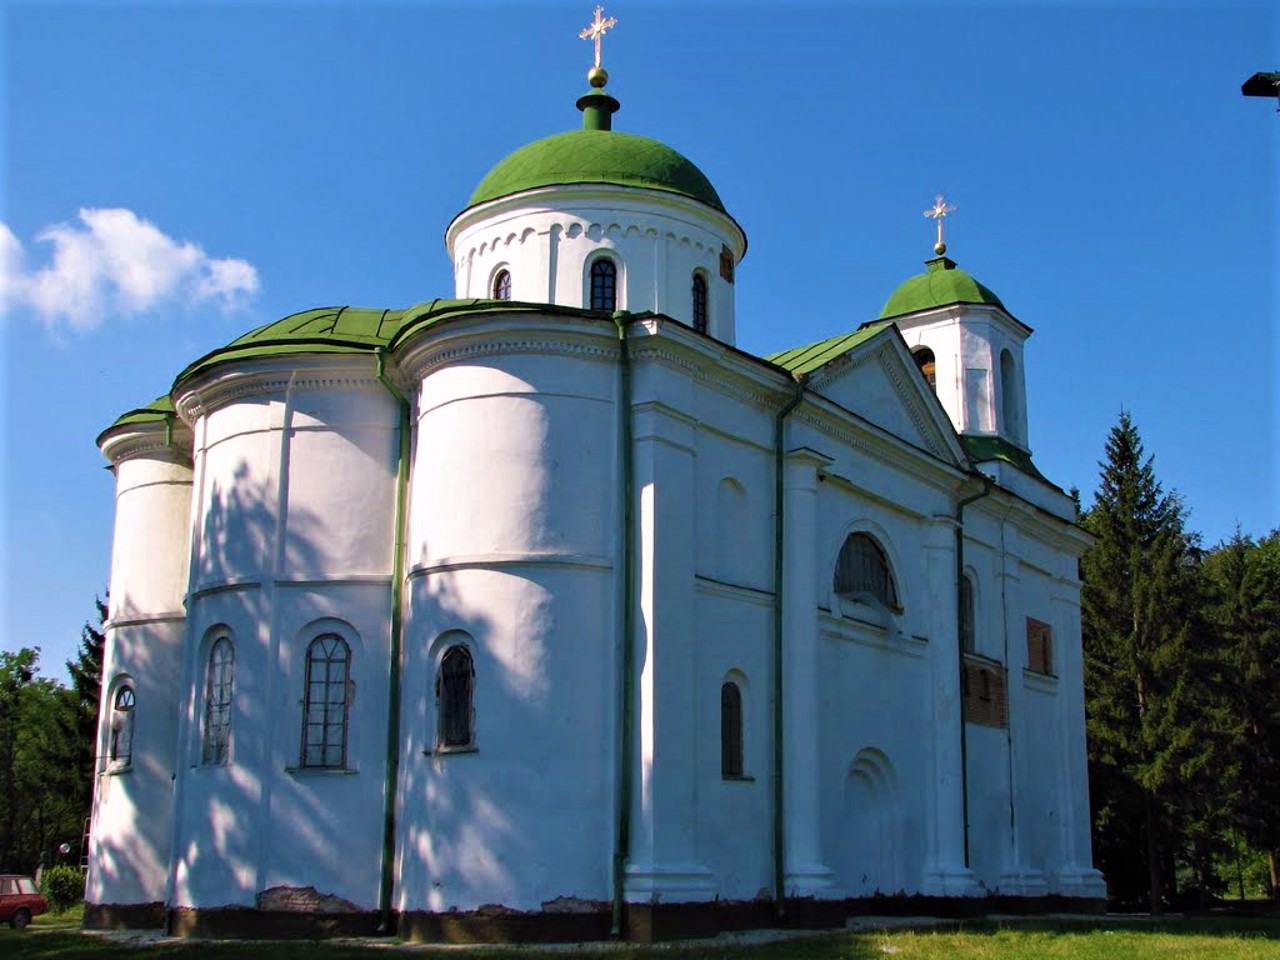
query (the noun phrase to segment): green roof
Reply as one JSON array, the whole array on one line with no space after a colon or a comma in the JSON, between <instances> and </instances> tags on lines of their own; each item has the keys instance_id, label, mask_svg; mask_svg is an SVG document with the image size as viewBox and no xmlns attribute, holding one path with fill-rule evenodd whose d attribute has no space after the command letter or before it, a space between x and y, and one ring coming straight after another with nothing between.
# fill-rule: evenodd
<instances>
[{"instance_id":1,"label":"green roof","mask_svg":"<svg viewBox=\"0 0 1280 960\"><path fill-rule=\"evenodd\" d=\"M903 282L892 294L880 314L881 320L952 304L988 304L1006 310L998 296L968 273L957 268L956 263L943 255L925 262L928 270Z\"/></svg>"},{"instance_id":2,"label":"green roof","mask_svg":"<svg viewBox=\"0 0 1280 960\"><path fill-rule=\"evenodd\" d=\"M515 151L493 167L476 188L470 200L471 206L539 187L570 184L599 183L660 190L695 199L721 212L726 212L717 192L704 174L687 158L659 141L639 136L607 130L582 129L558 134L531 143Z\"/></svg>"},{"instance_id":3,"label":"green roof","mask_svg":"<svg viewBox=\"0 0 1280 960\"><path fill-rule=\"evenodd\" d=\"M887 324L877 323L866 325L851 333L841 335L766 356L764 359L781 367L796 375L808 374L867 340L884 328Z\"/></svg>"},{"instance_id":4,"label":"green roof","mask_svg":"<svg viewBox=\"0 0 1280 960\"><path fill-rule=\"evenodd\" d=\"M257 328L191 363L175 379L175 383L223 363L287 355L371 353L379 348L391 348L399 338L417 329L455 316L504 313L555 313L599 317L598 312L545 304L477 299L450 300L437 298L400 311L349 307L323 307L300 312ZM99 441L109 431L126 425L171 420L176 416L170 394L123 414L99 436Z\"/></svg>"},{"instance_id":5,"label":"green roof","mask_svg":"<svg viewBox=\"0 0 1280 960\"><path fill-rule=\"evenodd\" d=\"M143 406L126 412L120 416L105 430L99 436L97 441L100 445L103 436L110 431L120 427L142 424L155 423L160 424L172 422L176 415L171 397L166 394Z\"/></svg>"},{"instance_id":6,"label":"green roof","mask_svg":"<svg viewBox=\"0 0 1280 960\"><path fill-rule=\"evenodd\" d=\"M976 463L994 460L999 460L1010 464L1030 475L1049 484L1049 482L1034 465L1030 453L1014 445L1004 438L999 436L962 434L960 438L963 446L970 459Z\"/></svg>"}]
</instances>

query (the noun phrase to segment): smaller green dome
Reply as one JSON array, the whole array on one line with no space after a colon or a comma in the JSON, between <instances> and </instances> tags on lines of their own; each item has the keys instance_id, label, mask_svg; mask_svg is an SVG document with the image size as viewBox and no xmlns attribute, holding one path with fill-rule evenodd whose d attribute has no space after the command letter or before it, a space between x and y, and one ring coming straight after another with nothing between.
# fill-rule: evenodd
<instances>
[{"instance_id":1,"label":"smaller green dome","mask_svg":"<svg viewBox=\"0 0 1280 960\"><path fill-rule=\"evenodd\" d=\"M880 319L886 319L933 308L955 304L983 304L995 306L1008 312L998 296L968 273L958 268L955 262L943 255L925 262L928 270L903 282L891 295L880 314Z\"/></svg>"}]
</instances>

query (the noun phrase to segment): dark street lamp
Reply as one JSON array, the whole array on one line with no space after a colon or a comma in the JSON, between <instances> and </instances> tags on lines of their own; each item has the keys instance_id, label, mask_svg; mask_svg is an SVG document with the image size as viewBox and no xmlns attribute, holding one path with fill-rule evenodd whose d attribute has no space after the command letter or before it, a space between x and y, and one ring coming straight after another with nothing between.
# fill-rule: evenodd
<instances>
[{"instance_id":1,"label":"dark street lamp","mask_svg":"<svg viewBox=\"0 0 1280 960\"><path fill-rule=\"evenodd\" d=\"M1242 84L1241 91L1245 97L1276 97L1280 102L1280 72L1258 72L1253 75ZM1280 113L1280 104L1276 109Z\"/></svg>"}]
</instances>

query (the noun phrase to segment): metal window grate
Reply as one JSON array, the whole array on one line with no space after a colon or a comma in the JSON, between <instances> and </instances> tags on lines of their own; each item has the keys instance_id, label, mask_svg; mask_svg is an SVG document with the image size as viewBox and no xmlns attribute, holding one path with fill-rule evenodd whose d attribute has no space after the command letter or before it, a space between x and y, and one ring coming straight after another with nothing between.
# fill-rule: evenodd
<instances>
[{"instance_id":1,"label":"metal window grate","mask_svg":"<svg viewBox=\"0 0 1280 960\"><path fill-rule=\"evenodd\" d=\"M326 634L313 639L307 650L305 675L301 766L316 768L345 768L347 759L348 711L350 696L350 650L345 641L336 634Z\"/></svg>"},{"instance_id":2,"label":"metal window grate","mask_svg":"<svg viewBox=\"0 0 1280 960\"><path fill-rule=\"evenodd\" d=\"M591 309L611 312L616 309L616 298L617 272L615 264L610 260L601 258L595 261L591 267Z\"/></svg>"},{"instance_id":3,"label":"metal window grate","mask_svg":"<svg viewBox=\"0 0 1280 960\"><path fill-rule=\"evenodd\" d=\"M708 333L708 290L706 281L702 273L694 272L692 279L692 313L694 329L703 334Z\"/></svg>"},{"instance_id":4,"label":"metal window grate","mask_svg":"<svg viewBox=\"0 0 1280 960\"><path fill-rule=\"evenodd\" d=\"M854 533L847 538L838 557L833 586L837 595L853 597L866 594L895 611L900 609L895 583L884 551L872 537L863 533Z\"/></svg>"},{"instance_id":5,"label":"metal window grate","mask_svg":"<svg viewBox=\"0 0 1280 960\"><path fill-rule=\"evenodd\" d=\"M727 778L742 777L744 773L743 744L743 722L741 693L736 683L726 681L721 687L721 768L722 776Z\"/></svg>"},{"instance_id":6,"label":"metal window grate","mask_svg":"<svg viewBox=\"0 0 1280 960\"><path fill-rule=\"evenodd\" d=\"M205 719L202 759L205 764L226 764L229 760L229 754L234 668L234 648L230 639L224 636L217 639L211 647L207 671Z\"/></svg>"},{"instance_id":7,"label":"metal window grate","mask_svg":"<svg viewBox=\"0 0 1280 960\"><path fill-rule=\"evenodd\" d=\"M132 745L136 699L133 687L127 684L121 686L116 693L113 705L109 746L109 760L121 766L127 766L131 764Z\"/></svg>"},{"instance_id":8,"label":"metal window grate","mask_svg":"<svg viewBox=\"0 0 1280 960\"><path fill-rule=\"evenodd\" d=\"M442 659L437 684L437 698L439 714L438 735L438 745L447 748L465 747L472 746L474 739L474 717L473 704L474 682L474 667L470 651L462 645L456 645L448 649Z\"/></svg>"},{"instance_id":9,"label":"metal window grate","mask_svg":"<svg viewBox=\"0 0 1280 960\"><path fill-rule=\"evenodd\" d=\"M506 270L502 270L495 276L493 287L493 298L499 300L510 300L512 293L511 289L512 285L512 281L510 272Z\"/></svg>"}]
</instances>

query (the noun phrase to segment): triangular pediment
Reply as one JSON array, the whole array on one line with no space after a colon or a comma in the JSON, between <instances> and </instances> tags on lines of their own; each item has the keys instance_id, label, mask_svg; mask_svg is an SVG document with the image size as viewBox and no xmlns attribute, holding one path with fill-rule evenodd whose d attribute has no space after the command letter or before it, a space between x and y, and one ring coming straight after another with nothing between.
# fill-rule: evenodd
<instances>
[{"instance_id":1,"label":"triangular pediment","mask_svg":"<svg viewBox=\"0 0 1280 960\"><path fill-rule=\"evenodd\" d=\"M827 350L818 365L806 370L808 388L908 443L958 466L967 467L967 459L951 421L913 362L909 349L895 325L885 324L861 330L834 349Z\"/></svg>"}]
</instances>

